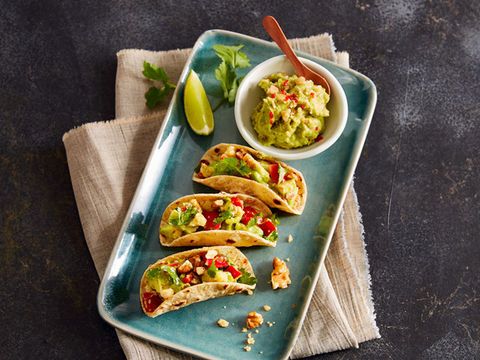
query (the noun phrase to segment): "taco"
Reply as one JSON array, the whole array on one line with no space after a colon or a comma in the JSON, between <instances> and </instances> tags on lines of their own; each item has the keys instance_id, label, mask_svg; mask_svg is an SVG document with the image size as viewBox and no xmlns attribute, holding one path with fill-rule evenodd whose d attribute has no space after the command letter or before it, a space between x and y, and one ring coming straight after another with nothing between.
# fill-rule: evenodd
<instances>
[{"instance_id":1,"label":"taco","mask_svg":"<svg viewBox=\"0 0 480 360\"><path fill-rule=\"evenodd\" d=\"M234 193L241 193L255 196L271 207L277 208L286 212L296 214L302 214L307 198L307 187L302 174L297 170L284 163L251 148L234 144L219 144L206 151L193 175L193 180L218 190Z\"/></svg>"},{"instance_id":2,"label":"taco","mask_svg":"<svg viewBox=\"0 0 480 360\"><path fill-rule=\"evenodd\" d=\"M215 247L208 247L177 253L164 258L149 266L143 274L140 284L140 300L143 311L148 317L153 317L199 302L213 298L245 292L251 295L256 285L256 279L251 265L247 258L237 248L230 246L217 246Z\"/></svg>"},{"instance_id":3,"label":"taco","mask_svg":"<svg viewBox=\"0 0 480 360\"><path fill-rule=\"evenodd\" d=\"M185 196L176 200L169 205L163 213L160 225L160 243L165 246L199 246L230 245L238 247L259 246L275 246L278 238L277 225L278 221L269 208L261 201L251 196L240 194L235 195L224 193L217 194L197 194Z\"/></svg>"}]
</instances>

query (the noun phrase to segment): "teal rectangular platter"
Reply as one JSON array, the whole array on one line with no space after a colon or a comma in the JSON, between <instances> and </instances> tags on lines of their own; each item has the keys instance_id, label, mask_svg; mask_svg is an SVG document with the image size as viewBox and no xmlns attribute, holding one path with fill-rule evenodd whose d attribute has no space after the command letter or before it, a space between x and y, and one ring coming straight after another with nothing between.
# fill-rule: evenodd
<instances>
[{"instance_id":1,"label":"teal rectangular platter","mask_svg":"<svg viewBox=\"0 0 480 360\"><path fill-rule=\"evenodd\" d=\"M257 247L241 249L252 263L258 282L254 295L235 295L197 303L155 318L148 318L141 310L139 298L139 281L147 266L159 259L186 248L165 248L160 245L158 231L161 215L168 204L177 198L188 194L215 191L191 181L194 169L205 151L213 145L224 142L246 144L236 128L233 107L223 106L215 112L215 132L207 137L195 135L188 126L183 107L183 91L186 78L191 68L198 73L213 106L221 100L221 90L213 72L220 62L212 49L213 44L245 45L243 50L251 60L252 68L243 69L242 75L260 63L281 53L272 43L244 35L221 30L210 30L201 35L195 45L182 73L172 100L116 242L99 289L97 302L100 315L110 324L126 332L155 343L202 358L213 359L287 359L300 331L323 262L350 183L365 141L376 103L376 88L372 81L357 72L301 52L299 54L324 66L338 79L346 94L349 107L348 121L345 130L336 143L323 153L310 159L288 162L304 174L308 188L308 197L304 213L300 216L280 216L279 238L276 248ZM246 334L241 332L246 316L249 311L262 312L266 321L275 322L273 327L263 325L258 334L254 334L255 342L250 353L243 350ZM289 288L273 291L269 282L274 256L288 260L292 282ZM215 324L220 317L230 322L229 328L220 328ZM270 313L262 310L264 303L272 307ZM288 234L294 235L294 242L287 243Z\"/></svg>"}]
</instances>

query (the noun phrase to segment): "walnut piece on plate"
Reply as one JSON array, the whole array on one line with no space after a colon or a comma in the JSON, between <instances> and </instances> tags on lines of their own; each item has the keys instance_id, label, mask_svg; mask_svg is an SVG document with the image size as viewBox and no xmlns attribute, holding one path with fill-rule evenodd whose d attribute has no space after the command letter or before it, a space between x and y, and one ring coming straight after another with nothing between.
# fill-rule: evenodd
<instances>
[{"instance_id":1,"label":"walnut piece on plate","mask_svg":"<svg viewBox=\"0 0 480 360\"><path fill-rule=\"evenodd\" d=\"M249 312L246 319L246 324L248 329L252 329L261 326L263 322L263 316L260 314L254 311L253 312Z\"/></svg>"},{"instance_id":2,"label":"walnut piece on plate","mask_svg":"<svg viewBox=\"0 0 480 360\"><path fill-rule=\"evenodd\" d=\"M290 272L285 262L279 258L275 257L273 260L273 270L271 274L271 284L273 289L282 288L287 288L290 283L291 285Z\"/></svg>"}]
</instances>

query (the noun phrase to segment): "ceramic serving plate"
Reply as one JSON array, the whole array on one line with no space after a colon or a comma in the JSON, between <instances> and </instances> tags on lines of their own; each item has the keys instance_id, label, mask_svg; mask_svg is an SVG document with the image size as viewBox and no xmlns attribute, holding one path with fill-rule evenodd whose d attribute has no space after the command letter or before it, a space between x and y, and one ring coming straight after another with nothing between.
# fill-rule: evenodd
<instances>
[{"instance_id":1,"label":"ceramic serving plate","mask_svg":"<svg viewBox=\"0 0 480 360\"><path fill-rule=\"evenodd\" d=\"M198 303L153 319L143 314L139 300L139 281L146 267L157 260L185 248L165 248L160 245L158 229L163 210L172 200L187 194L213 191L191 180L193 171L204 152L213 145L223 142L245 144L235 125L233 107L223 106L215 112L215 132L207 137L195 135L188 126L183 107L183 90L186 78L191 68L198 73L213 106L221 100L220 86L213 73L219 62L212 48L214 44L236 45L245 44L243 50L250 58L252 67L281 53L276 46L266 41L227 31L213 30L205 33L199 38L181 76L173 98L113 250L98 293L98 308L101 316L112 325L134 335L171 348L208 359L287 359L300 330L324 259L350 182L364 143L376 103L376 90L371 80L356 72L304 53L299 54L324 66L338 79L346 94L349 107L348 121L343 133L333 146L318 156L289 163L304 174L308 188L308 198L304 213L300 216L281 215L277 248L261 247L242 249L253 265L258 281L254 296L238 295L220 298ZM251 310L263 313L265 321L276 322L273 327L262 325L250 352L243 351L246 334L241 332L246 316ZM269 282L273 256L289 260L292 282L289 288L273 291ZM220 318L230 321L230 328L220 328L215 323ZM261 311L264 304L271 305L271 312ZM286 239L290 233L295 240L289 244ZM243 76L251 68L243 70Z\"/></svg>"}]
</instances>

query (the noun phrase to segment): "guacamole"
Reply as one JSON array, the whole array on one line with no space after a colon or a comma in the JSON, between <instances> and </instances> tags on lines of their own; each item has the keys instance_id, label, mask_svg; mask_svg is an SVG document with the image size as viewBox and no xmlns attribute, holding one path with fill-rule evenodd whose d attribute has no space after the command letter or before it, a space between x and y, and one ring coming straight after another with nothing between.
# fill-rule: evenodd
<instances>
[{"instance_id":1,"label":"guacamole","mask_svg":"<svg viewBox=\"0 0 480 360\"><path fill-rule=\"evenodd\" d=\"M261 80L258 85L265 93L265 97L256 107L251 117L252 123L260 141L265 145L271 145L281 148L288 149L297 148L309 145L321 139L321 135L325 129L325 117L329 117L329 112L326 106L330 98L323 87L315 84L310 80L294 75L290 76L283 73L275 73Z\"/></svg>"}]
</instances>

